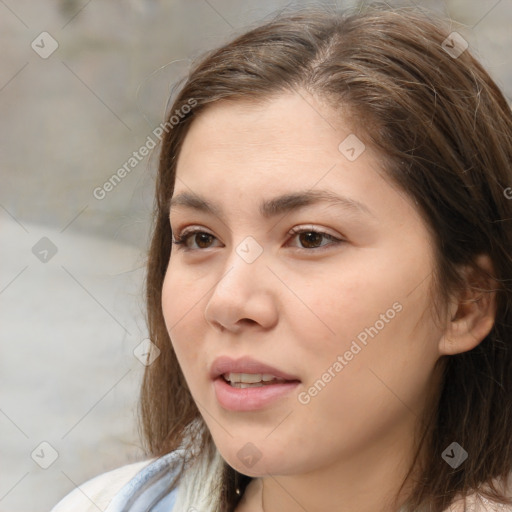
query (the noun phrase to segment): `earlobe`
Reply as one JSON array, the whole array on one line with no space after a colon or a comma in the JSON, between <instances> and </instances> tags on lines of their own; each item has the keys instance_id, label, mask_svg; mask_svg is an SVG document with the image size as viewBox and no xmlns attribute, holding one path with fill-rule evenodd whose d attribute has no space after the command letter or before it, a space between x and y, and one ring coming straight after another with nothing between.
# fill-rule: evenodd
<instances>
[{"instance_id":1,"label":"earlobe","mask_svg":"<svg viewBox=\"0 0 512 512\"><path fill-rule=\"evenodd\" d=\"M492 278L493 273L490 259L486 254L478 257L476 261L477 265L487 273L488 277L479 274L473 269L468 269L466 273L466 290L458 299L452 302L448 323L445 332L439 341L439 352L443 355L452 355L472 350L490 333L494 325L496 312L495 282Z\"/></svg>"},{"instance_id":2,"label":"earlobe","mask_svg":"<svg viewBox=\"0 0 512 512\"><path fill-rule=\"evenodd\" d=\"M442 355L453 355L471 350L481 343L486 336L490 333L494 324L494 316L467 316L458 320L452 321L450 331L445 333L439 341L439 350Z\"/></svg>"}]
</instances>

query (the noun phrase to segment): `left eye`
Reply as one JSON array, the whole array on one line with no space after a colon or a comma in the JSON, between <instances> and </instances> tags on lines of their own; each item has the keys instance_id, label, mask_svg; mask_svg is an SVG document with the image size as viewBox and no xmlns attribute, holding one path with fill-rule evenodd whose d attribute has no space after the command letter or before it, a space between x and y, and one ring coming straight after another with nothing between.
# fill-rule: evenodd
<instances>
[{"instance_id":1,"label":"left eye","mask_svg":"<svg viewBox=\"0 0 512 512\"><path fill-rule=\"evenodd\" d=\"M336 245L344 241L322 231L312 229L298 228L294 228L287 234L295 238L297 236L303 246L298 249L318 249L330 245ZM210 248L209 244L217 237L209 233L198 229L190 229L176 235L172 242L178 249L185 250L197 250ZM191 247L189 243L190 240L197 242L197 247ZM330 243L322 244L322 239L331 241Z\"/></svg>"},{"instance_id":2,"label":"left eye","mask_svg":"<svg viewBox=\"0 0 512 512\"><path fill-rule=\"evenodd\" d=\"M322 231L312 229L298 228L293 228L288 234L294 237L294 238L298 236L301 244L306 244L306 247L300 247L306 249L315 249L327 246L328 245L335 245L342 242L342 240L337 238L330 234ZM318 245L316 244L322 241L322 239L330 240L330 243Z\"/></svg>"}]
</instances>

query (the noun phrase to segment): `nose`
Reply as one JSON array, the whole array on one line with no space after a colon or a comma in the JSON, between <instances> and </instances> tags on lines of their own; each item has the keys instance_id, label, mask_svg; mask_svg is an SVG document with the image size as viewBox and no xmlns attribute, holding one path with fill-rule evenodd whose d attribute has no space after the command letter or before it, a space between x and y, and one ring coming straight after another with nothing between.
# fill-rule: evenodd
<instances>
[{"instance_id":1,"label":"nose","mask_svg":"<svg viewBox=\"0 0 512 512\"><path fill-rule=\"evenodd\" d=\"M268 268L265 259L262 255L254 261L249 263L233 250L233 255L226 264L224 273L217 281L206 305L204 313L205 320L216 329L223 331L239 332L250 325L264 329L269 329L277 322L278 312L276 291L277 291L278 282Z\"/></svg>"}]
</instances>

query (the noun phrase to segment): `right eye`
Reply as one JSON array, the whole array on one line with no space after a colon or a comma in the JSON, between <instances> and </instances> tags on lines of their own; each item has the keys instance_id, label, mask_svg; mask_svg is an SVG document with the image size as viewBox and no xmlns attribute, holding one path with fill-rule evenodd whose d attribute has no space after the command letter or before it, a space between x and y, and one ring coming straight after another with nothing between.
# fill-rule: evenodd
<instances>
[{"instance_id":1,"label":"right eye","mask_svg":"<svg viewBox=\"0 0 512 512\"><path fill-rule=\"evenodd\" d=\"M196 228L193 229L186 229L182 231L173 237L172 242L175 245L177 245L179 250L186 250L184 251L193 250L203 249L210 248L204 246L211 242L216 237L209 233ZM189 240L192 240L192 242L196 242L197 247L190 247Z\"/></svg>"}]
</instances>

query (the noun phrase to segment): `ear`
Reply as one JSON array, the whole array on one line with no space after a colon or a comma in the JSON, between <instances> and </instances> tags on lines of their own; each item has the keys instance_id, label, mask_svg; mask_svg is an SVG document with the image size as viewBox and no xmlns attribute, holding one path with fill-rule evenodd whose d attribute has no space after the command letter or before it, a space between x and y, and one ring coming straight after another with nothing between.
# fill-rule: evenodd
<instances>
[{"instance_id":1,"label":"ear","mask_svg":"<svg viewBox=\"0 0 512 512\"><path fill-rule=\"evenodd\" d=\"M477 346L489 333L494 325L496 312L495 281L490 277L477 275L475 269L465 268L466 286L464 293L453 299L450 305L448 324L444 333L439 342L439 350L442 355L452 355L468 351ZM491 261L487 255L482 255L476 258L476 264L492 276L494 275Z\"/></svg>"}]
</instances>

